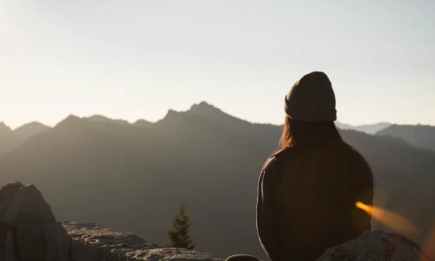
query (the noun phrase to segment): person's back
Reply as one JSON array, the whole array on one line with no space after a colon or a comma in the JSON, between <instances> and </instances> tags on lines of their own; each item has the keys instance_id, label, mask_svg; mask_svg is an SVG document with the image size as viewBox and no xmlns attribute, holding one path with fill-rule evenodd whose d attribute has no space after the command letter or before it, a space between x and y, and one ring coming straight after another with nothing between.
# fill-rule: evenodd
<instances>
[{"instance_id":1,"label":"person's back","mask_svg":"<svg viewBox=\"0 0 435 261\"><path fill-rule=\"evenodd\" d=\"M364 158L354 149L343 142L333 122L336 118L335 111L335 99L329 80L325 74L316 72L303 77L295 86L286 97L286 117L280 150L269 158L260 175L259 184L257 212L257 226L261 243L272 261L293 260L313 261L329 248L355 238L364 231L370 230L370 216L356 207L356 202L360 201L371 206L373 197L373 179L371 170Z\"/></svg>"},{"instance_id":2,"label":"person's back","mask_svg":"<svg viewBox=\"0 0 435 261\"><path fill-rule=\"evenodd\" d=\"M276 238L281 242L282 246L279 255L287 260L291 257L298 257L294 260L314 260L330 247L338 245L358 236L361 232L370 230L370 216L355 206L356 201L362 201L366 204L372 204L372 182L370 169L360 154L344 143L336 140L325 140L306 144L297 145L288 152L284 151L275 156L277 161L269 164L283 164L280 184L277 184L279 193L279 200L282 205L281 224ZM271 182L270 186L274 186Z\"/></svg>"}]
</instances>

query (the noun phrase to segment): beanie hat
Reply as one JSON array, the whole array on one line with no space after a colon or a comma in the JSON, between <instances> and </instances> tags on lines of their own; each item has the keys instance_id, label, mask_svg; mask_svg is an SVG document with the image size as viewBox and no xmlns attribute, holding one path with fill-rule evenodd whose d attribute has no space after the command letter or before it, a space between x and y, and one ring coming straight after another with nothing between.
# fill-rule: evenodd
<instances>
[{"instance_id":1,"label":"beanie hat","mask_svg":"<svg viewBox=\"0 0 435 261\"><path fill-rule=\"evenodd\" d=\"M291 89L285 98L285 111L288 117L295 120L302 121L308 121L312 122L319 121L334 121L337 119L336 112L336 104L335 95L330 81L328 77L325 73L316 71L305 75L293 85Z\"/></svg>"}]
</instances>

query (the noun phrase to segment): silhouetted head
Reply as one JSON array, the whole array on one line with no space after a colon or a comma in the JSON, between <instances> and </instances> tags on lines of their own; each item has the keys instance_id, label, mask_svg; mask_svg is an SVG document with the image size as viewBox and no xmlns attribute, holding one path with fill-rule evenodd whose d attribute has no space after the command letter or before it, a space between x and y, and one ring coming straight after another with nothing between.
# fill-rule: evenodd
<instances>
[{"instance_id":1,"label":"silhouetted head","mask_svg":"<svg viewBox=\"0 0 435 261\"><path fill-rule=\"evenodd\" d=\"M335 95L330 81L328 77L325 73L316 71L305 75L293 85L289 92L285 97L285 111L286 115L283 132L281 137L279 149L293 144L298 138L306 136L328 136L332 135L340 137L334 123L337 118Z\"/></svg>"},{"instance_id":2,"label":"silhouetted head","mask_svg":"<svg viewBox=\"0 0 435 261\"><path fill-rule=\"evenodd\" d=\"M331 122L336 120L336 107L335 95L330 81L327 75L322 72L312 72L305 75L298 81L294 83L294 84L285 98L285 111L288 117L294 120L308 122Z\"/></svg>"}]
</instances>

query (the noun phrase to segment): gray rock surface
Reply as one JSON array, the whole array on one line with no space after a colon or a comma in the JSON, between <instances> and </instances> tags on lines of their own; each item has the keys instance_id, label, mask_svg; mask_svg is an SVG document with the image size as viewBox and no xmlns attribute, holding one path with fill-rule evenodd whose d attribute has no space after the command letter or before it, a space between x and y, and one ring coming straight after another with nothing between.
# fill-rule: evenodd
<instances>
[{"instance_id":1,"label":"gray rock surface","mask_svg":"<svg viewBox=\"0 0 435 261\"><path fill-rule=\"evenodd\" d=\"M424 254L423 254L422 250L416 243L405 237L395 233L389 233L379 230L377 231L367 232L361 235L359 238L329 249L320 257L315 261L346 261L350 260L355 261L435 261Z\"/></svg>"},{"instance_id":2,"label":"gray rock surface","mask_svg":"<svg viewBox=\"0 0 435 261\"><path fill-rule=\"evenodd\" d=\"M8 228L4 226L0 226L0 248L4 247L6 241L6 237L8 230Z\"/></svg>"},{"instance_id":3,"label":"gray rock surface","mask_svg":"<svg viewBox=\"0 0 435 261\"><path fill-rule=\"evenodd\" d=\"M47 248L46 249L46 259L52 261L50 260L65 261L69 261L70 253L69 254L71 240L67 232L64 227L60 224L55 224L53 225L48 225L43 228L43 233Z\"/></svg>"},{"instance_id":4,"label":"gray rock surface","mask_svg":"<svg viewBox=\"0 0 435 261\"><path fill-rule=\"evenodd\" d=\"M62 253L68 255L69 247L69 242L65 245L64 240L69 238L64 228L59 224L57 224L51 208L43 198L42 195L36 187L32 185L25 186L19 182L15 182L4 185L0 189L0 261L45 261L47 260L68 261L68 259L61 259ZM57 230L52 230L57 227Z\"/></svg>"},{"instance_id":5,"label":"gray rock surface","mask_svg":"<svg viewBox=\"0 0 435 261\"><path fill-rule=\"evenodd\" d=\"M0 261L3 260L4 260L5 252L5 245L6 241L7 231L4 231L0 230L0 242L1 240L0 245Z\"/></svg>"},{"instance_id":6,"label":"gray rock surface","mask_svg":"<svg viewBox=\"0 0 435 261\"><path fill-rule=\"evenodd\" d=\"M17 226L31 224L46 224L55 223L56 220L52 212L51 208L43 198L42 195L37 188L33 185L27 185L20 188L8 205L3 215L2 219L2 223L12 227Z\"/></svg>"},{"instance_id":7,"label":"gray rock surface","mask_svg":"<svg viewBox=\"0 0 435 261\"><path fill-rule=\"evenodd\" d=\"M13 240L12 231L9 231L6 236L4 251L4 260L7 261L17 261L15 250L15 246Z\"/></svg>"},{"instance_id":8,"label":"gray rock surface","mask_svg":"<svg viewBox=\"0 0 435 261\"><path fill-rule=\"evenodd\" d=\"M162 248L155 244L149 243L133 234L129 233L116 232L103 228L96 224L90 224L72 223L64 222L63 226L71 237L71 242L72 261L115 260L141 261L145 260L154 261L160 260L169 261L195 260L210 261L217 261L221 260L210 255L194 251L190 251L185 249L167 248Z\"/></svg>"},{"instance_id":9,"label":"gray rock surface","mask_svg":"<svg viewBox=\"0 0 435 261\"><path fill-rule=\"evenodd\" d=\"M26 225L24 226L20 226L17 230L17 241L19 253L20 261L46 261L46 244L43 233L43 226L39 225Z\"/></svg>"},{"instance_id":10,"label":"gray rock surface","mask_svg":"<svg viewBox=\"0 0 435 261\"><path fill-rule=\"evenodd\" d=\"M17 193L24 185L18 182L12 182L14 183L10 183L3 185L0 189L0 219L3 217L4 213L12 200Z\"/></svg>"},{"instance_id":11,"label":"gray rock surface","mask_svg":"<svg viewBox=\"0 0 435 261\"><path fill-rule=\"evenodd\" d=\"M94 224L66 223L57 223L50 207L35 186L31 185L25 186L18 182L5 185L0 188L0 261L122 261L127 260L131 261L142 260L193 260L216 261L220 260L210 255L184 249L162 248L157 245L149 243L133 234L112 231Z\"/></svg>"}]
</instances>

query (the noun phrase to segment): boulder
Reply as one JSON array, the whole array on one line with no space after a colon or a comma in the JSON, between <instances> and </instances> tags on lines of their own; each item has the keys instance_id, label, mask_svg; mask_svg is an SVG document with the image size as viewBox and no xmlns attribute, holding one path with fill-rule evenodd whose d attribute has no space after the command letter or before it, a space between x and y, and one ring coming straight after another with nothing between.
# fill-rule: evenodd
<instances>
[{"instance_id":1,"label":"boulder","mask_svg":"<svg viewBox=\"0 0 435 261\"><path fill-rule=\"evenodd\" d=\"M315 261L345 261L349 260L356 261L425 261L435 261L423 253L421 248L411 240L399 234L393 233L387 233L378 229L377 231L365 232L358 238L329 249L320 257Z\"/></svg>"},{"instance_id":2,"label":"boulder","mask_svg":"<svg viewBox=\"0 0 435 261\"><path fill-rule=\"evenodd\" d=\"M2 223L10 227L17 227L22 225L35 224L52 224L57 222L52 212L51 208L44 199L42 195L38 189L33 185L28 185L26 186L22 186L19 190L14 196L8 205L2 217Z\"/></svg>"},{"instance_id":3,"label":"boulder","mask_svg":"<svg viewBox=\"0 0 435 261\"><path fill-rule=\"evenodd\" d=\"M16 256L16 247L13 238L12 231L9 231L6 236L5 245L3 254L3 258L5 258L1 260L10 261L18 261L17 257Z\"/></svg>"},{"instance_id":4,"label":"boulder","mask_svg":"<svg viewBox=\"0 0 435 261\"><path fill-rule=\"evenodd\" d=\"M52 225L47 225L43 228L43 232L47 248L46 251L47 260L52 261L50 260L65 261L69 261L69 257L70 239L67 232L62 225L58 224Z\"/></svg>"},{"instance_id":5,"label":"boulder","mask_svg":"<svg viewBox=\"0 0 435 261\"><path fill-rule=\"evenodd\" d=\"M21 261L46 261L46 250L47 248L43 232L43 225L25 225L17 228L17 236L18 254Z\"/></svg>"},{"instance_id":6,"label":"boulder","mask_svg":"<svg viewBox=\"0 0 435 261\"><path fill-rule=\"evenodd\" d=\"M5 255L5 248L7 236L8 235L8 231L6 227L2 227L0 224L0 261L4 261Z\"/></svg>"},{"instance_id":7,"label":"boulder","mask_svg":"<svg viewBox=\"0 0 435 261\"><path fill-rule=\"evenodd\" d=\"M14 183L10 183L3 185L0 189L0 218L2 217L7 208L14 197L18 192L24 185L18 182L12 182Z\"/></svg>"},{"instance_id":8,"label":"boulder","mask_svg":"<svg viewBox=\"0 0 435 261\"><path fill-rule=\"evenodd\" d=\"M46 257L53 258L47 260L68 260L61 258L61 247L65 248L64 244L66 233L62 226L57 224L58 229L55 232L52 228L56 226L56 221L50 207L43 198L41 193L32 185L25 186L19 182L15 182L4 185L0 189L0 261L6 260L11 261L19 260L22 261L46 261Z\"/></svg>"},{"instance_id":9,"label":"boulder","mask_svg":"<svg viewBox=\"0 0 435 261\"><path fill-rule=\"evenodd\" d=\"M4 247L6 241L6 237L8 232L8 228L4 226L1 226L0 224L0 249Z\"/></svg>"}]
</instances>

